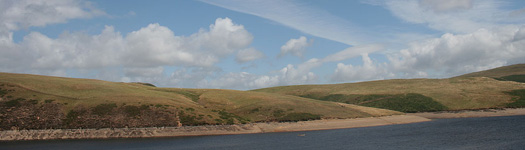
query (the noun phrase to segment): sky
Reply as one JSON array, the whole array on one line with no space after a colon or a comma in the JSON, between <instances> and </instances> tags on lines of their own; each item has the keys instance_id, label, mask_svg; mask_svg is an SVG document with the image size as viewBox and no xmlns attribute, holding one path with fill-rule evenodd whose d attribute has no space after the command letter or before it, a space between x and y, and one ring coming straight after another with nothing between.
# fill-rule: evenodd
<instances>
[{"instance_id":1,"label":"sky","mask_svg":"<svg viewBox=\"0 0 525 150\"><path fill-rule=\"evenodd\" d=\"M308 0L154 0L0 0L0 72L38 74L65 77L98 79L119 82L146 82L162 87L193 88L215 88L244 90L287 85L346 83L376 80L412 78L446 78L472 72L525 62L525 0L377 0L328 0L324 1Z\"/></svg>"}]
</instances>

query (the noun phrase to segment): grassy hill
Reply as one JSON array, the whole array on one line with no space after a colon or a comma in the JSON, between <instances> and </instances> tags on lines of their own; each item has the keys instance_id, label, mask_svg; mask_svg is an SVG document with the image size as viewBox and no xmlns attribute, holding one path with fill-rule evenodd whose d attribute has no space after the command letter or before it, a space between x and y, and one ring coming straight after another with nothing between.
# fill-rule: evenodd
<instances>
[{"instance_id":1,"label":"grassy hill","mask_svg":"<svg viewBox=\"0 0 525 150\"><path fill-rule=\"evenodd\" d=\"M293 121L326 118L354 118L400 114L400 112L340 103L321 101L296 96L247 91L208 89L158 88L146 83L124 83L87 79L78 79L22 74L0 73L0 129L10 129L81 128L126 127L168 126L177 126L179 121L184 125L219 124L231 124L253 122L276 121Z\"/></svg>"},{"instance_id":2,"label":"grassy hill","mask_svg":"<svg viewBox=\"0 0 525 150\"><path fill-rule=\"evenodd\" d=\"M514 65L448 79L401 79L339 84L323 85L304 85L276 87L253 90L259 92L276 93L286 95L293 95L327 101L333 101L372 107L388 109L406 112L472 109L512 107L524 107L525 103L517 102L525 98L525 84L517 82L503 81L498 78L507 77L514 77L520 75L525 72L525 65Z\"/></svg>"},{"instance_id":3,"label":"grassy hill","mask_svg":"<svg viewBox=\"0 0 525 150\"><path fill-rule=\"evenodd\" d=\"M498 80L505 81L513 81L525 83L525 64L518 64L514 65L506 66L488 70L477 72L467 74L459 76L457 77L490 77Z\"/></svg>"}]
</instances>

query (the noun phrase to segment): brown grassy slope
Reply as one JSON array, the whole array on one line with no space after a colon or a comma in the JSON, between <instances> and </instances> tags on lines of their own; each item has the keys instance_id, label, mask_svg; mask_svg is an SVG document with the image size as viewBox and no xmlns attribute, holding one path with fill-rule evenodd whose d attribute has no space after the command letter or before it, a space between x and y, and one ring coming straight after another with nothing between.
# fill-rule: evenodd
<instances>
[{"instance_id":1,"label":"brown grassy slope","mask_svg":"<svg viewBox=\"0 0 525 150\"><path fill-rule=\"evenodd\" d=\"M277 87L254 90L260 92L277 93L281 94L301 96L302 95L319 95L342 94L344 95L359 94L367 95L372 94L393 94L416 93L428 96L452 110L467 109L475 109L497 107L502 107L511 100L512 97L502 92L518 89L525 89L525 84L521 83L506 81L498 81L491 78L481 77L476 77L472 78L431 79L403 79L387 80L353 83L340 84L322 85L302 85Z\"/></svg>"},{"instance_id":2,"label":"brown grassy slope","mask_svg":"<svg viewBox=\"0 0 525 150\"><path fill-rule=\"evenodd\" d=\"M124 83L112 82L88 79L80 79L9 73L0 73L0 88L3 90L8 90L7 94L1 97L3 102L19 98L23 98L29 100L36 100L40 105L49 102L56 103L62 105L64 114L79 107L95 107L104 104L115 104L119 107L128 106L140 106L144 105L152 107L156 106L160 106L180 112L181 111L192 116L196 119L210 124L223 123L232 118L234 122L238 123L243 119L252 122L274 120L292 113L308 113L322 116L324 118L351 118L390 115L400 113L394 111L321 101L293 96L245 91L200 89L160 88L134 83Z\"/></svg>"},{"instance_id":3,"label":"brown grassy slope","mask_svg":"<svg viewBox=\"0 0 525 150\"><path fill-rule=\"evenodd\" d=\"M488 77L497 78L512 75L525 75L525 64L516 64L514 65L506 66L492 69L488 70L471 73L459 76L457 77Z\"/></svg>"}]
</instances>

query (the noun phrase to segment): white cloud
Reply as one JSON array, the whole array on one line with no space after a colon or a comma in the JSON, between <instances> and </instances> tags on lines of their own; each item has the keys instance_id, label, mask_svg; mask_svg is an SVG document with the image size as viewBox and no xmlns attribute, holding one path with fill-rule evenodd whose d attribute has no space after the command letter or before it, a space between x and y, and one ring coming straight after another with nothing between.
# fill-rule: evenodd
<instances>
[{"instance_id":1,"label":"white cloud","mask_svg":"<svg viewBox=\"0 0 525 150\"><path fill-rule=\"evenodd\" d=\"M384 79L388 77L392 77L394 75L390 73L386 69L385 65L387 64L378 64L374 63L372 59L366 53L362 55L363 66L354 66L350 64L346 65L342 63L338 63L333 75L331 77L331 81L340 82L358 81L371 80Z\"/></svg>"},{"instance_id":2,"label":"white cloud","mask_svg":"<svg viewBox=\"0 0 525 150\"><path fill-rule=\"evenodd\" d=\"M373 38L369 38L368 34L352 23L342 18L333 15L328 12L307 5L307 4L294 1L268 0L252 0L248 1L244 0L201 0L202 2L232 10L257 16L271 20L300 31L306 33L319 37L351 45L356 45L362 43L369 43L371 42L366 40L373 40Z\"/></svg>"},{"instance_id":3,"label":"white cloud","mask_svg":"<svg viewBox=\"0 0 525 150\"><path fill-rule=\"evenodd\" d=\"M0 46L5 48L0 53L3 54L0 61L16 63L20 67L25 67L25 69L65 69L69 68L78 69L84 69L110 67L118 66L131 67L185 66L192 66L211 67L222 58L239 50L247 48L251 42L253 38L250 33L247 32L242 25L236 25L228 18L218 18L214 24L210 25L210 31L202 30L188 37L179 36L175 36L169 28L156 24L152 24L131 33L124 37L111 26L106 26L101 34L91 36L81 32L75 33L65 33L60 35L56 40L37 32L33 32L26 36L22 42L17 44L13 43L12 38L12 34L2 36ZM13 67L9 66L4 66L1 68L6 70ZM28 66L19 65L24 64Z\"/></svg>"},{"instance_id":4,"label":"white cloud","mask_svg":"<svg viewBox=\"0 0 525 150\"><path fill-rule=\"evenodd\" d=\"M210 25L209 31L201 30L197 33L192 35L186 39L185 38L188 49L199 49L208 52L210 52L220 57L233 53L241 49L247 48L251 43L254 37L245 29L243 25L234 24L231 19L227 18L217 18L215 23Z\"/></svg>"},{"instance_id":5,"label":"white cloud","mask_svg":"<svg viewBox=\"0 0 525 150\"><path fill-rule=\"evenodd\" d=\"M196 33L189 36L177 36L167 27L154 23L123 36L111 26L107 26L99 35L89 35L83 32L63 33L57 38L51 38L38 32L32 32L24 37L20 43L14 43L11 31L0 35L0 71L66 76L68 71L75 71L87 74L94 74L96 78L114 81L150 82L160 86L197 87L215 86L220 87L218 83L211 84L209 80L222 77L221 72L215 65L218 61L237 53L237 61L242 62L250 61L264 57L261 52L249 47L253 39L252 35L241 25L234 24L229 18L219 18L206 29L201 29ZM170 76L166 76L166 67L180 67ZM265 80L261 79L249 85L242 84L247 87L254 87L262 85Z\"/></svg>"},{"instance_id":6,"label":"white cloud","mask_svg":"<svg viewBox=\"0 0 525 150\"><path fill-rule=\"evenodd\" d=\"M525 63L525 49L522 48L525 46L524 33L525 26L507 26L498 28L493 30L481 29L469 34L445 34L439 38L430 39L424 42L412 43L408 49L403 49L397 54L389 55L390 65L395 72L407 74L411 77L417 74L427 73L431 72L434 77L448 77L470 72L478 71L515 63Z\"/></svg>"},{"instance_id":7,"label":"white cloud","mask_svg":"<svg viewBox=\"0 0 525 150\"><path fill-rule=\"evenodd\" d=\"M204 84L199 85L201 86L199 87L206 88L217 88L240 89L253 89L266 87L279 85L280 79L276 76L271 77L269 76L261 76L244 72L241 72L237 73L229 73L225 74L222 76L212 80L205 80L205 82L200 82Z\"/></svg>"},{"instance_id":8,"label":"white cloud","mask_svg":"<svg viewBox=\"0 0 525 150\"><path fill-rule=\"evenodd\" d=\"M257 50L254 48L247 48L249 49L245 49L238 51L238 52L236 56L236 61L239 63L243 63L255 60L260 59L266 56L261 52Z\"/></svg>"},{"instance_id":9,"label":"white cloud","mask_svg":"<svg viewBox=\"0 0 525 150\"><path fill-rule=\"evenodd\" d=\"M453 11L464 10L472 8L472 1L470 0L421 0L420 3L420 4L424 6L429 7L433 10L439 12Z\"/></svg>"},{"instance_id":10,"label":"white cloud","mask_svg":"<svg viewBox=\"0 0 525 150\"><path fill-rule=\"evenodd\" d=\"M301 64L297 65L297 67L291 64L289 64L285 67L283 69L279 70L280 78L281 85L289 85L300 84L311 83L317 81L318 79L317 75L310 71L311 69L316 68L322 65L322 62L315 58L313 58Z\"/></svg>"},{"instance_id":11,"label":"white cloud","mask_svg":"<svg viewBox=\"0 0 525 150\"><path fill-rule=\"evenodd\" d=\"M74 0L4 0L0 2L0 27L9 30L17 30L21 28L27 28L33 26L43 26L56 23L63 23L70 19L83 18L87 18L105 14L104 12L92 7L89 2L85 2Z\"/></svg>"},{"instance_id":12,"label":"white cloud","mask_svg":"<svg viewBox=\"0 0 525 150\"><path fill-rule=\"evenodd\" d=\"M318 67L323 64L317 59L311 59L296 66L290 64L280 70L276 72L272 75L258 75L245 72L234 73L232 72L220 75L215 78L208 80L203 79L199 81L197 87L202 88L217 88L240 89L253 89L285 85L294 85L312 83L319 82L318 77L315 73L311 72L311 69Z\"/></svg>"},{"instance_id":13,"label":"white cloud","mask_svg":"<svg viewBox=\"0 0 525 150\"><path fill-rule=\"evenodd\" d=\"M205 65L211 65L211 62L217 61L216 59L212 60L204 59L198 62L196 62L194 54L191 53L183 48L184 43L184 38L175 36L173 32L169 28L155 24L151 24L146 27L140 29L140 30L129 33L126 37L127 48L122 55L123 64L129 66L149 67L163 65L174 65L189 64L198 65L195 63L202 63Z\"/></svg>"},{"instance_id":14,"label":"white cloud","mask_svg":"<svg viewBox=\"0 0 525 150\"><path fill-rule=\"evenodd\" d=\"M453 33L470 33L482 28L489 28L496 27L502 24L525 23L525 16L512 16L514 11L510 10L504 10L506 3L502 1L494 0L480 0L476 1L464 0L425 0L421 1L415 0L400 0L398 1L382 1L383 6L390 10L396 17L411 23L424 24L433 29Z\"/></svg>"},{"instance_id":15,"label":"white cloud","mask_svg":"<svg viewBox=\"0 0 525 150\"><path fill-rule=\"evenodd\" d=\"M303 54L306 48L312 45L313 41L314 40L307 40L307 38L303 36L302 36L297 39L291 39L288 41L287 41L285 45L281 46L281 50L279 56L280 57L281 57L287 54L291 54L302 58L303 56Z\"/></svg>"},{"instance_id":16,"label":"white cloud","mask_svg":"<svg viewBox=\"0 0 525 150\"><path fill-rule=\"evenodd\" d=\"M126 77L163 77L164 67L160 66L157 67L143 68L126 68L124 69L124 73Z\"/></svg>"},{"instance_id":17,"label":"white cloud","mask_svg":"<svg viewBox=\"0 0 525 150\"><path fill-rule=\"evenodd\" d=\"M348 59L359 56L363 54L366 54L381 50L384 48L380 45L374 44L372 45L368 45L356 46L345 49L334 54L329 55L322 59L323 62L331 62L340 61Z\"/></svg>"}]
</instances>

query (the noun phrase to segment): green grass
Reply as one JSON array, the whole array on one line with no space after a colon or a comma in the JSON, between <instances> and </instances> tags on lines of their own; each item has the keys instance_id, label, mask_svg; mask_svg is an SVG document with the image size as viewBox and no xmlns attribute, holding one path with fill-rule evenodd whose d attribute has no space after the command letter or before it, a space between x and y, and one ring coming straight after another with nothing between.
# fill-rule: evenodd
<instances>
[{"instance_id":1,"label":"green grass","mask_svg":"<svg viewBox=\"0 0 525 150\"><path fill-rule=\"evenodd\" d=\"M497 78L494 78L494 79L502 81L513 81L518 82L525 83L525 75L512 75L508 76L505 76Z\"/></svg>"},{"instance_id":2,"label":"green grass","mask_svg":"<svg viewBox=\"0 0 525 150\"><path fill-rule=\"evenodd\" d=\"M371 107L380 108L398 111L405 112L421 112L436 111L447 110L447 107L435 101L431 98L420 94L412 93L406 94L372 94L368 95L352 94L348 95L340 94L332 94L324 96L317 96L312 94L306 95L301 96L306 97L327 101L341 102L344 103L353 104Z\"/></svg>"},{"instance_id":3,"label":"green grass","mask_svg":"<svg viewBox=\"0 0 525 150\"><path fill-rule=\"evenodd\" d=\"M447 107L431 99L432 98L421 95L421 94L410 93L408 94L402 94L390 96L383 99L376 101L372 101L367 103L363 103L360 105L366 106L380 108L393 110L410 113L417 112L425 112L438 111L447 110Z\"/></svg>"},{"instance_id":4,"label":"green grass","mask_svg":"<svg viewBox=\"0 0 525 150\"><path fill-rule=\"evenodd\" d=\"M517 108L521 108L525 107L525 89L520 89L522 90L514 90L509 92L505 92L513 96L515 96L512 100L513 102L507 104L507 107Z\"/></svg>"},{"instance_id":5,"label":"green grass","mask_svg":"<svg viewBox=\"0 0 525 150\"><path fill-rule=\"evenodd\" d=\"M512 65L500 67L478 72L470 73L463 75L457 77L488 77L497 78L506 76L517 75L525 75L525 64L514 64L516 65Z\"/></svg>"}]
</instances>

